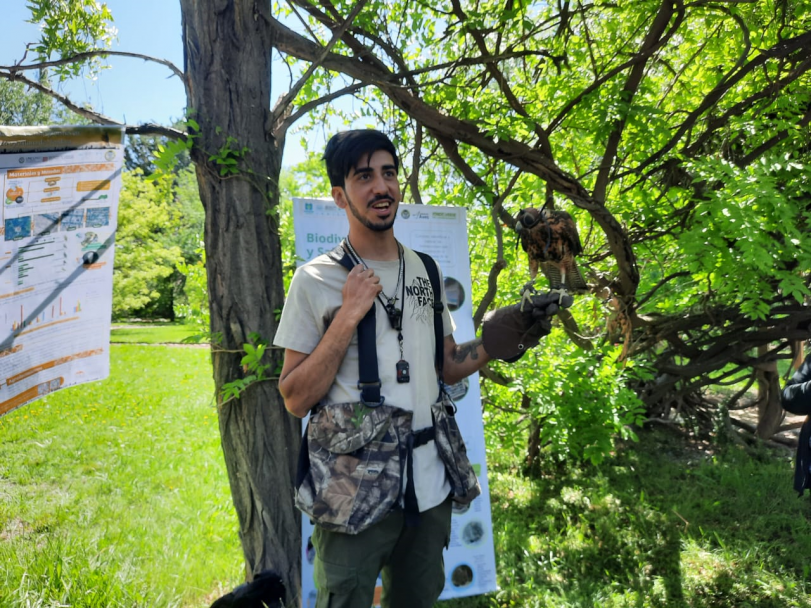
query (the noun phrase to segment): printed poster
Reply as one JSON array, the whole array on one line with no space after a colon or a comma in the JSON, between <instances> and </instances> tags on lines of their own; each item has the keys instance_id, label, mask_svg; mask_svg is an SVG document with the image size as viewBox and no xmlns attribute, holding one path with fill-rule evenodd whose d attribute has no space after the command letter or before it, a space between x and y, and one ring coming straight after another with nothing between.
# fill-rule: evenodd
<instances>
[{"instance_id":1,"label":"printed poster","mask_svg":"<svg viewBox=\"0 0 811 608\"><path fill-rule=\"evenodd\" d=\"M0 232L0 415L60 388L108 377L109 373L109 342L111 318L114 240L123 156L123 128L108 126L67 126L63 127L0 127L0 200L3 204Z\"/></svg>"},{"instance_id":2,"label":"printed poster","mask_svg":"<svg viewBox=\"0 0 811 608\"><path fill-rule=\"evenodd\" d=\"M496 590L496 575L489 490L478 374L474 374L452 387L451 394L458 408L456 419L464 437L471 463L476 468L483 493L470 504L458 508L454 505L450 545L444 554L446 581L440 600L486 593ZM453 336L458 344L475 339L466 224L466 209L457 207L400 204L394 230L397 239L408 247L431 255L438 263L443 273L447 300L456 328ZM297 253L301 264L336 247L348 233L348 227L345 212L336 206L332 200L293 199L293 210ZM307 517L302 517L302 607L309 608L315 607L316 592L313 580L314 551L310 539L313 528ZM375 601L379 601L380 585L379 580Z\"/></svg>"}]
</instances>

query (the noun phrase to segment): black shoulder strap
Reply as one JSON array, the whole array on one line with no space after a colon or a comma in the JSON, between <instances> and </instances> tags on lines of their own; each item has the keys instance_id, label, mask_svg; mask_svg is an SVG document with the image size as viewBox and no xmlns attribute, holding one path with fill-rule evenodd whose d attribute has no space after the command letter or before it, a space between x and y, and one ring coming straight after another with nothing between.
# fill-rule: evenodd
<instances>
[{"instance_id":1,"label":"black shoulder strap","mask_svg":"<svg viewBox=\"0 0 811 608\"><path fill-rule=\"evenodd\" d=\"M444 344L444 336L442 314L444 310L444 305L442 302L438 267L432 257L422 252L414 251L421 259L425 267L431 283L434 296L434 322L435 344L435 363L437 370L439 381L443 382Z\"/></svg>"},{"instance_id":2,"label":"black shoulder strap","mask_svg":"<svg viewBox=\"0 0 811 608\"><path fill-rule=\"evenodd\" d=\"M358 388L361 392L360 401L370 407L376 407L383 404L385 397L381 396L381 389L376 348L376 323L375 312L376 304L373 303L369 311L363 318L358 326L358 341L359 373ZM342 244L327 254L334 260L345 267L350 272L355 265Z\"/></svg>"},{"instance_id":3,"label":"black shoulder strap","mask_svg":"<svg viewBox=\"0 0 811 608\"><path fill-rule=\"evenodd\" d=\"M298 456L295 484L296 491L300 488L306 477L310 469L311 465L309 455L308 433L309 427L309 420L302 436L300 448Z\"/></svg>"}]
</instances>

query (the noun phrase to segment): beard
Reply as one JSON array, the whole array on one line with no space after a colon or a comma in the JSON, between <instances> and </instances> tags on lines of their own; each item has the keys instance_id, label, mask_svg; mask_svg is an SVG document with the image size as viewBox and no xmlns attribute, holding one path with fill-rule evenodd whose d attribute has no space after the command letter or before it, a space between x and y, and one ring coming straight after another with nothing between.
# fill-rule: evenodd
<instances>
[{"instance_id":1,"label":"beard","mask_svg":"<svg viewBox=\"0 0 811 608\"><path fill-rule=\"evenodd\" d=\"M384 232L392 228L396 218L396 212L392 212L390 218L375 222L365 216L363 216L351 200L346 196L348 206L352 215L366 227L371 230L377 232ZM381 196L374 199L370 204L374 203L381 200L386 200L391 202L391 209L395 205L394 201L388 196Z\"/></svg>"}]
</instances>

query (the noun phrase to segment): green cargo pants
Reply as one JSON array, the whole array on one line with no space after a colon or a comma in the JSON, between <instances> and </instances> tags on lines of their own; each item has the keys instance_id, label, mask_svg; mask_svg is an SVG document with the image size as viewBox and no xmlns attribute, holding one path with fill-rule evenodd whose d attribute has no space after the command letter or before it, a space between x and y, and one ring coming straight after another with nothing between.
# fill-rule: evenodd
<instances>
[{"instance_id":1,"label":"green cargo pants","mask_svg":"<svg viewBox=\"0 0 811 608\"><path fill-rule=\"evenodd\" d=\"M442 591L445 582L443 552L450 539L451 499L421 514L419 525L412 527L406 526L403 511L395 510L378 523L355 535L326 531L316 526L312 538L316 553L314 565L314 578L318 590L316 608L370 608L374 601L376 580L382 571L383 586L381 608L431 608Z\"/></svg>"}]
</instances>

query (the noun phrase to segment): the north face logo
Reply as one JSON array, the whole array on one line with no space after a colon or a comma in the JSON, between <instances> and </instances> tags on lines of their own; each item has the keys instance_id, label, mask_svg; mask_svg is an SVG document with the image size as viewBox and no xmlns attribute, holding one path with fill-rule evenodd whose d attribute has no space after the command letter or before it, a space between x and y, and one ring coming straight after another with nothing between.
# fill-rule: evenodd
<instances>
[{"instance_id":1,"label":"the north face logo","mask_svg":"<svg viewBox=\"0 0 811 608\"><path fill-rule=\"evenodd\" d=\"M433 313L434 296L432 287L428 278L422 277L415 277L411 285L405 287L405 292L413 311L412 318L422 322L431 322Z\"/></svg>"}]
</instances>

